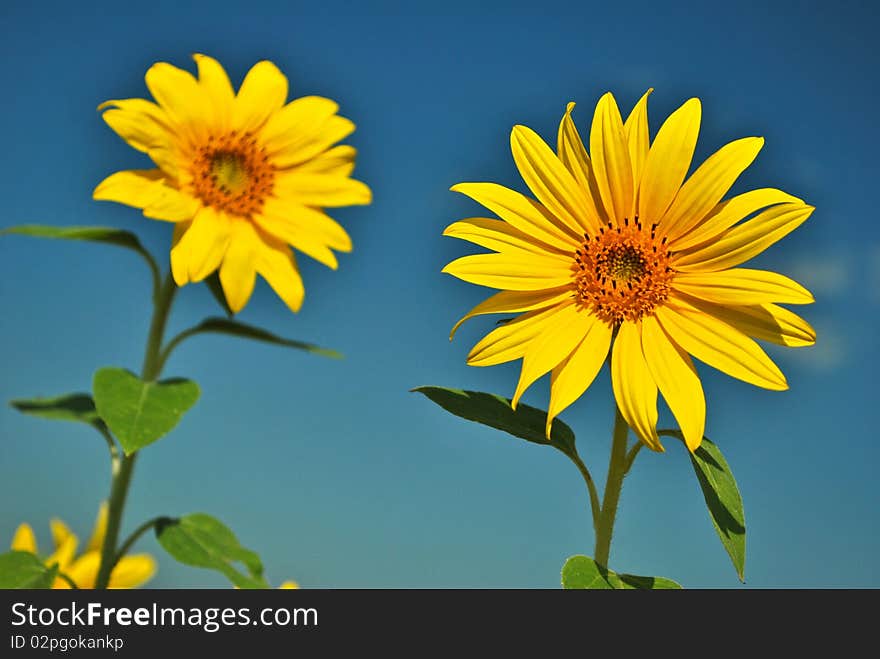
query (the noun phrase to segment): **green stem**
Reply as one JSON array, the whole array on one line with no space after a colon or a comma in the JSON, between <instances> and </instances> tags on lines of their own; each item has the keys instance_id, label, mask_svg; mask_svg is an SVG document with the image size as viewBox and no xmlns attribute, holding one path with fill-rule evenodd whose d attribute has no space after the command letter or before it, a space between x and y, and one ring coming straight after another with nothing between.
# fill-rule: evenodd
<instances>
[{"instance_id":1,"label":"green stem","mask_svg":"<svg viewBox=\"0 0 880 659\"><path fill-rule=\"evenodd\" d=\"M588 488L593 522L594 532L597 530L597 526L600 513L600 504L597 489L590 473L588 469L579 456L575 453L574 455L570 455L570 457L581 473Z\"/></svg>"},{"instance_id":2,"label":"green stem","mask_svg":"<svg viewBox=\"0 0 880 659\"><path fill-rule=\"evenodd\" d=\"M106 531L102 546L100 567L94 586L99 589L107 588L112 570L119 557L116 549L123 512L137 456L137 452L131 455L125 455L114 461ZM162 365L160 358L162 342L169 314L177 287L169 271L154 298L154 309L145 351L141 378L146 381L153 381L159 376Z\"/></svg>"},{"instance_id":3,"label":"green stem","mask_svg":"<svg viewBox=\"0 0 880 659\"><path fill-rule=\"evenodd\" d=\"M156 517L145 522L132 533L122 545L118 551L114 560L114 564L119 562L128 552L138 539L146 532L153 527L161 523L168 518L162 517Z\"/></svg>"},{"instance_id":4,"label":"green stem","mask_svg":"<svg viewBox=\"0 0 880 659\"><path fill-rule=\"evenodd\" d=\"M596 542L594 560L602 566L607 567L617 509L623 482L626 472L628 427L619 409L615 405L615 419L611 452L602 505L598 521L596 525Z\"/></svg>"},{"instance_id":5,"label":"green stem","mask_svg":"<svg viewBox=\"0 0 880 659\"><path fill-rule=\"evenodd\" d=\"M63 580L73 589L79 589L78 585L67 575L65 573L58 571L57 576Z\"/></svg>"},{"instance_id":6,"label":"green stem","mask_svg":"<svg viewBox=\"0 0 880 659\"><path fill-rule=\"evenodd\" d=\"M644 445L641 441L637 440L635 444L630 448L626 456L625 469L624 475L628 474L639 452Z\"/></svg>"}]
</instances>

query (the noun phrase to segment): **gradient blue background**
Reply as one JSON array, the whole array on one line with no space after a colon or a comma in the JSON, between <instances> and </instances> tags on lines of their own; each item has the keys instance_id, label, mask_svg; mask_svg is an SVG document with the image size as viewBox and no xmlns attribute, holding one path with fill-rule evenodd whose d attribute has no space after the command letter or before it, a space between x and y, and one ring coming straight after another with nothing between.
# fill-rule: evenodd
<instances>
[{"instance_id":1,"label":"gradient blue background","mask_svg":"<svg viewBox=\"0 0 880 659\"><path fill-rule=\"evenodd\" d=\"M766 392L701 367L709 407L708 434L723 448L743 492L748 520L748 586L880 586L876 423L877 323L880 312L880 243L874 199L877 185L877 20L870 3L729 3L712 8L694 3L564 3L516 5L446 2L442 9L412 8L407 3L159 2L145 3L5 3L0 11L3 154L0 164L1 226L28 223L109 225L134 230L160 256L167 251L171 228L124 206L91 201L91 190L105 175L146 163L105 125L94 108L105 99L147 96L142 73L160 59L192 69L191 52L218 56L236 85L253 62L269 57L289 76L292 95L320 94L336 99L359 128L349 141L361 150L356 174L374 190L374 205L335 212L356 244L335 273L301 256L307 294L302 312L292 316L262 281L240 320L344 351L343 362L217 336L195 339L175 353L166 374L192 377L202 384L203 397L172 434L144 452L137 468L124 528L156 514L215 513L263 557L273 584L292 577L307 587L556 587L561 563L573 553L591 553L593 540L583 482L563 455L451 417L409 388L435 384L512 394L517 366L470 369L464 356L493 320L472 320L450 345L449 326L489 292L439 274L444 263L473 249L440 234L451 221L481 212L475 204L447 190L455 182L492 180L524 190L508 152L509 129L522 122L552 140L567 100L578 102L575 118L584 133L598 96L611 89L626 112L649 85L651 128L691 95L703 99L704 119L695 163L738 136L764 135L765 149L734 190L778 186L818 206L808 223L756 262L796 277L815 292L817 303L801 310L819 331L816 348L770 351L790 379L790 392ZM109 364L139 369L148 320L148 274L135 255L111 247L3 236L0 240L0 400L88 389L95 369ZM611 561L614 569L671 577L690 587L737 587L735 572L716 537L684 450L670 439L665 456L642 452L624 490ZM87 537L99 501L109 491L105 443L87 427L26 417L0 407L0 539L7 544L18 522L30 521L47 549L49 517L58 515ZM580 451L599 479L604 473L612 415L607 370L563 418L578 431ZM151 586L228 586L218 574L177 565L149 537L138 546L159 556L160 569ZM176 332L217 311L203 286L182 290L170 326ZM544 378L531 389L526 401L545 407L549 383Z\"/></svg>"}]
</instances>

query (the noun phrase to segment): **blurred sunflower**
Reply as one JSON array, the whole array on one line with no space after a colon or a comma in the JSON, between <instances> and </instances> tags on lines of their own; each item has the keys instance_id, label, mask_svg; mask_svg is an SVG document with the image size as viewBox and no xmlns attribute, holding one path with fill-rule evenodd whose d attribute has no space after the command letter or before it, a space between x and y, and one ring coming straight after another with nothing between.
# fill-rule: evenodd
<instances>
[{"instance_id":1,"label":"blurred sunflower","mask_svg":"<svg viewBox=\"0 0 880 659\"><path fill-rule=\"evenodd\" d=\"M460 183L451 189L473 198L501 219L471 218L451 224L443 234L472 242L497 253L466 256L449 263L443 271L468 282L502 290L473 308L453 329L472 316L495 313L521 313L480 340L468 355L469 365L488 366L523 358L522 370L512 401L514 408L526 389L545 373L552 373L547 435L553 418L584 393L611 352L611 379L617 406L630 427L652 450L663 451L656 429L658 389L680 426L689 450L695 450L703 438L706 410L702 385L690 356L744 381L773 390L787 389L785 377L753 338L793 347L814 344L816 335L807 322L777 303L811 303L814 297L795 281L774 272L736 267L765 250L804 222L814 208L778 189L762 188L721 200L763 147L763 138L747 137L724 145L688 177L701 120L701 101L691 98L667 118L651 143L647 115L648 90L624 123L612 93L605 93L596 106L589 137L589 155L573 122L570 102L559 126L556 153L530 128L515 125L510 138L514 162L536 200L493 183Z\"/></svg>"},{"instance_id":2,"label":"blurred sunflower","mask_svg":"<svg viewBox=\"0 0 880 659\"><path fill-rule=\"evenodd\" d=\"M217 270L229 307L236 313L249 301L258 272L293 312L300 310L305 291L291 246L334 269L338 266L334 251L350 252L353 244L345 230L325 213L322 208L371 203L371 190L363 183L351 178L357 150L348 145L333 146L354 131L356 125L337 114L337 102L313 95L287 102L288 80L272 62L260 61L250 69L236 94L223 67L214 59L196 53L198 77L165 62L156 63L146 72L145 81L156 102L138 98L108 101L99 106L108 125L132 147L147 154L156 165L156 169L119 171L102 181L93 192L94 199L115 201L142 209L146 217L175 223L171 252L172 275L179 286L200 281Z\"/></svg>"},{"instance_id":3,"label":"blurred sunflower","mask_svg":"<svg viewBox=\"0 0 880 659\"><path fill-rule=\"evenodd\" d=\"M106 531L107 519L107 505L102 503L96 521L94 530L84 553L76 557L78 539L61 520L51 519L50 524L55 550L44 562L48 566L58 563L59 571L65 574L81 589L89 589L94 588L101 557L101 548ZM125 555L116 565L111 575L109 588L126 589L135 588L147 582L156 573L156 563L153 557L147 554ZM23 523L16 530L11 545L12 550L23 551L39 555L35 535L30 525ZM52 588L59 589L67 589L71 587L66 580L57 576Z\"/></svg>"}]
</instances>

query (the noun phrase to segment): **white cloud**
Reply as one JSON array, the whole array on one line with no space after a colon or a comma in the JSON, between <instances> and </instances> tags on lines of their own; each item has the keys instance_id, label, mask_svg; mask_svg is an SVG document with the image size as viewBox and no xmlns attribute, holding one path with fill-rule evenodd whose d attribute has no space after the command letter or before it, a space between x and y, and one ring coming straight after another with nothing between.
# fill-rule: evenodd
<instances>
[{"instance_id":1,"label":"white cloud","mask_svg":"<svg viewBox=\"0 0 880 659\"><path fill-rule=\"evenodd\" d=\"M838 368L845 364L849 356L848 348L849 344L847 338L834 321L826 319L821 319L812 323L817 333L816 344L812 346L785 350L786 359L795 359L805 367L818 371L830 371Z\"/></svg>"},{"instance_id":2,"label":"white cloud","mask_svg":"<svg viewBox=\"0 0 880 659\"><path fill-rule=\"evenodd\" d=\"M792 259L780 270L806 287L817 296L827 296L841 293L852 282L852 268L853 258L842 255L826 255L819 257L813 255L806 257L796 257ZM880 279L880 252L878 252L877 264L878 268L878 279Z\"/></svg>"}]
</instances>

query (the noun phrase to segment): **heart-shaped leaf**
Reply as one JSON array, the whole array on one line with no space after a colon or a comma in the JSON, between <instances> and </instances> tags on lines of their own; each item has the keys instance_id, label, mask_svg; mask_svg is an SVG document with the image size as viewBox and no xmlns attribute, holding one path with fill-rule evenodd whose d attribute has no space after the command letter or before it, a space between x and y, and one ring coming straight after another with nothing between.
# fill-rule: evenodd
<instances>
[{"instance_id":1,"label":"heart-shaped leaf","mask_svg":"<svg viewBox=\"0 0 880 659\"><path fill-rule=\"evenodd\" d=\"M94 401L99 415L117 438L127 456L156 441L175 427L183 415L199 399L200 391L196 382L183 379L172 379L156 382L146 382L127 370L119 368L103 368L96 372L93 383Z\"/></svg>"},{"instance_id":2,"label":"heart-shaped leaf","mask_svg":"<svg viewBox=\"0 0 880 659\"><path fill-rule=\"evenodd\" d=\"M220 571L235 585L241 588L267 588L268 584L263 577L263 568L261 560L257 554L241 546L233 532L221 522L213 517L202 513L195 513L176 519L165 519L156 525L156 535L159 542L170 555L183 564ZM242 563L245 567L249 575L243 574L232 563Z\"/></svg>"},{"instance_id":3,"label":"heart-shaped leaf","mask_svg":"<svg viewBox=\"0 0 880 659\"><path fill-rule=\"evenodd\" d=\"M20 551L11 551L0 555L0 589L51 589L58 573L58 563L48 567L36 556L30 552Z\"/></svg>"},{"instance_id":4,"label":"heart-shaped leaf","mask_svg":"<svg viewBox=\"0 0 880 659\"><path fill-rule=\"evenodd\" d=\"M493 394L432 386L423 386L411 390L421 393L447 411L457 416L489 426L534 443L553 446L570 457L576 456L575 443L575 436L570 427L558 419L554 419L551 429L551 439L547 439L545 433L547 415L545 411L520 403L516 410L512 409L510 400Z\"/></svg>"},{"instance_id":5,"label":"heart-shaped leaf","mask_svg":"<svg viewBox=\"0 0 880 659\"><path fill-rule=\"evenodd\" d=\"M564 589L681 589L680 585L672 580L660 577L648 577L616 573L596 563L592 558L582 555L577 555L568 558L562 569L562 584Z\"/></svg>"}]
</instances>

